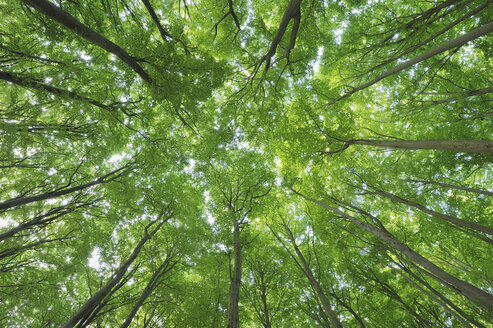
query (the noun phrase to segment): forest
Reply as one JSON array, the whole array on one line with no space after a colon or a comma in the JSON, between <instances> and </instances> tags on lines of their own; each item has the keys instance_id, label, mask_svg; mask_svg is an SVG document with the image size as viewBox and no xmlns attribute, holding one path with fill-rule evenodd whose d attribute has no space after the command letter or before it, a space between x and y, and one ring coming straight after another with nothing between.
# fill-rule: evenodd
<instances>
[{"instance_id":1,"label":"forest","mask_svg":"<svg viewBox=\"0 0 493 328\"><path fill-rule=\"evenodd\" d=\"M402 327L493 327L493 0L89 0L0 0L0 327L121 327L228 327L326 327L387 328Z\"/></svg>"}]
</instances>

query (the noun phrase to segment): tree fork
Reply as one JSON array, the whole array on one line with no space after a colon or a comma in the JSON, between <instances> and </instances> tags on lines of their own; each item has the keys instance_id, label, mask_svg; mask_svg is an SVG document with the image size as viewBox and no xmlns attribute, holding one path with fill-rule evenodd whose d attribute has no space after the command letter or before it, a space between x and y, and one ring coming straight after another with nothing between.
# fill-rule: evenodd
<instances>
[{"instance_id":1,"label":"tree fork","mask_svg":"<svg viewBox=\"0 0 493 328\"><path fill-rule=\"evenodd\" d=\"M120 281L130 266L139 254L141 249L147 241L153 237L164 223L168 221L172 216L172 214L168 214L168 216L163 219L164 211L160 213L160 214L157 220L153 221L146 226L144 235L131 254L127 261L124 262L105 285L97 292L90 297L82 306L65 324L62 328L73 328L78 322L92 313L94 309ZM157 221L160 221L151 233L148 233L148 229Z\"/></svg>"}]
</instances>

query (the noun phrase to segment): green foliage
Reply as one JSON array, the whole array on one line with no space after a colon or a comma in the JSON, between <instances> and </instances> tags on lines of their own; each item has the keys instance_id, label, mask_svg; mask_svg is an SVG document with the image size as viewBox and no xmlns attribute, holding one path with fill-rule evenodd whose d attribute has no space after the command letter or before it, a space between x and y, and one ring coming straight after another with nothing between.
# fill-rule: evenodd
<instances>
[{"instance_id":1,"label":"green foliage","mask_svg":"<svg viewBox=\"0 0 493 328\"><path fill-rule=\"evenodd\" d=\"M147 82L113 50L53 20L35 8L26 1L0 1L0 327L60 327L115 274L156 220L167 220L157 233L146 242L116 288L98 303L100 307L86 323L89 327L119 327L131 312L161 264L169 263L132 319L131 327L226 327L230 277L235 259L235 242L241 243L242 273L239 309L240 327L329 327L329 318L316 291L299 263L288 230L343 327L489 327L493 306L465 297L362 225L391 234L445 272L487 293L493 289L492 235L445 221L423 209L492 229L492 152L479 152L388 148L354 143L358 141L490 140L493 133L491 76L493 39L490 33L373 82L396 66L491 22L492 1L301 1L301 25L295 36L290 21L267 70L264 61L290 1L150 1L159 24L151 16L143 1L48 1L123 50L151 79ZM296 37L295 47L285 56L292 36ZM349 220L331 207L355 218ZM392 199L384 193L400 197L403 201Z\"/></svg>"}]
</instances>

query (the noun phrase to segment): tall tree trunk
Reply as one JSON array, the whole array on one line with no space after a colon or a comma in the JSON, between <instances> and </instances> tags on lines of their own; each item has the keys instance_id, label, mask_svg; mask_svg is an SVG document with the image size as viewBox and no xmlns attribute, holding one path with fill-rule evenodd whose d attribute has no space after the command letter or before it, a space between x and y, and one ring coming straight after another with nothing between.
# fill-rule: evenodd
<instances>
[{"instance_id":1,"label":"tall tree trunk","mask_svg":"<svg viewBox=\"0 0 493 328\"><path fill-rule=\"evenodd\" d=\"M420 291L426 295L431 299L441 305L443 309L449 313L453 316L465 326L463 327L472 328L467 321L463 318L457 313L449 307L443 302L435 297L435 296L431 294L415 282L401 271L393 267L390 267L392 270L400 275Z\"/></svg>"},{"instance_id":2,"label":"tall tree trunk","mask_svg":"<svg viewBox=\"0 0 493 328\"><path fill-rule=\"evenodd\" d=\"M3 210L22 205L31 203L55 198L75 192L83 190L93 186L108 183L116 179L125 173L129 166L128 165L113 171L97 179L92 182L69 188L49 192L34 196L26 197L21 197L8 200L0 203L0 210ZM124 172L114 175L122 170ZM116 176L111 177L112 175Z\"/></svg>"},{"instance_id":3,"label":"tall tree trunk","mask_svg":"<svg viewBox=\"0 0 493 328\"><path fill-rule=\"evenodd\" d=\"M328 315L331 326L338 328L342 328L342 325L337 317L335 313L332 309L329 301L328 300L319 283L315 278L307 262L297 245L293 235L291 231L287 225L283 223L284 228L293 247L300 263L301 263L301 268L303 272L307 278L310 284L315 291L321 303L325 313Z\"/></svg>"},{"instance_id":4,"label":"tall tree trunk","mask_svg":"<svg viewBox=\"0 0 493 328\"><path fill-rule=\"evenodd\" d=\"M155 271L145 288L143 292L130 312L125 320L119 328L127 328L130 324L140 308L143 304L146 299L150 296L153 291L158 285L163 275L170 271L176 265L177 261L171 262L173 254L168 254L167 257L160 267Z\"/></svg>"},{"instance_id":5,"label":"tall tree trunk","mask_svg":"<svg viewBox=\"0 0 493 328\"><path fill-rule=\"evenodd\" d=\"M391 58L371 68L367 73L369 73L375 70L399 59L407 55L412 53L421 47L427 44L446 32L452 28L466 19L476 14L487 7L489 5L486 1L485 3L480 5L472 11L468 12L439 31L430 36L429 38L420 42L394 57ZM419 16L419 19L428 18L433 12L438 11L447 6L451 5L458 1L455 0L451 1L446 1L436 7L431 9ZM407 24L408 28L416 22L416 19ZM430 24L429 20L426 24Z\"/></svg>"},{"instance_id":6,"label":"tall tree trunk","mask_svg":"<svg viewBox=\"0 0 493 328\"><path fill-rule=\"evenodd\" d=\"M473 319L468 315L461 310L460 308L447 298L441 293L435 289L424 280L407 268L403 267L402 269L413 278L423 285L434 294L439 298L439 300L452 309L459 315L466 319L470 322L476 326L480 328L486 328L482 324ZM437 303L442 304L438 300ZM403 261L407 262L404 258ZM399 255L398 257L402 259ZM432 295L429 296L432 297ZM395 268L390 268L393 269Z\"/></svg>"},{"instance_id":7,"label":"tall tree trunk","mask_svg":"<svg viewBox=\"0 0 493 328\"><path fill-rule=\"evenodd\" d=\"M234 267L233 272L231 277L229 293L228 305L227 314L227 328L239 328L239 295L241 284L241 278L242 264L241 251L242 247L240 239L240 229L239 224L236 220L234 223L233 237L234 247Z\"/></svg>"},{"instance_id":8,"label":"tall tree trunk","mask_svg":"<svg viewBox=\"0 0 493 328\"><path fill-rule=\"evenodd\" d=\"M330 206L293 190L293 192L307 200L316 204L337 214L360 227L396 249L408 258L440 279L438 280L447 287L459 293L474 303L479 303L488 312L493 313L493 296L485 291L459 279L446 272L421 255L416 252L389 232L381 230L354 217L335 207Z\"/></svg>"},{"instance_id":9,"label":"tall tree trunk","mask_svg":"<svg viewBox=\"0 0 493 328\"><path fill-rule=\"evenodd\" d=\"M45 214L41 214L30 220L26 222L20 224L11 229L4 232L0 234L0 242L6 239L11 237L20 232L29 229L36 226L39 227L41 226L44 227L63 216L73 212L78 209L82 208L86 206L90 206L102 198L93 198L86 201L78 203L75 202L70 204L64 205L54 208L49 209ZM71 205L76 205L72 207Z\"/></svg>"},{"instance_id":10,"label":"tall tree trunk","mask_svg":"<svg viewBox=\"0 0 493 328\"><path fill-rule=\"evenodd\" d=\"M340 150L333 152L325 152L328 154L342 151L352 145L364 145L387 148L413 150L435 150L459 152L493 154L493 141L489 140L378 140L358 139L356 140L352 140L346 141L344 146Z\"/></svg>"},{"instance_id":11,"label":"tall tree trunk","mask_svg":"<svg viewBox=\"0 0 493 328\"><path fill-rule=\"evenodd\" d=\"M329 103L324 106L328 106L348 97L353 94L369 87L375 84L381 80L395 74L416 64L443 52L459 47L475 39L493 32L493 22L490 22L465 34L455 39L446 42L428 51L392 68L376 77L370 81L359 86L352 88L352 90Z\"/></svg>"},{"instance_id":12,"label":"tall tree trunk","mask_svg":"<svg viewBox=\"0 0 493 328\"><path fill-rule=\"evenodd\" d=\"M105 110L113 111L114 109L118 109L122 111L125 115L131 116L132 114L120 104L114 105L107 105L102 103L98 101L85 96L79 94L75 92L62 89L46 84L40 82L34 79L4 71L0 71L0 79L1 79L28 89L41 89L66 99L70 99L91 104Z\"/></svg>"},{"instance_id":13,"label":"tall tree trunk","mask_svg":"<svg viewBox=\"0 0 493 328\"><path fill-rule=\"evenodd\" d=\"M6 232L0 234L0 242L17 234L17 233L35 226L46 225L65 215L74 211L74 209L66 208L63 206L50 210L47 214L40 215L24 223L22 223L9 230L5 231Z\"/></svg>"},{"instance_id":14,"label":"tall tree trunk","mask_svg":"<svg viewBox=\"0 0 493 328\"><path fill-rule=\"evenodd\" d=\"M220 285L221 279L221 267L222 263L220 262L218 262L218 268L217 285L218 295L214 309L214 314L211 326L211 328L216 328L217 319L219 314L219 309L221 297L221 283Z\"/></svg>"},{"instance_id":15,"label":"tall tree trunk","mask_svg":"<svg viewBox=\"0 0 493 328\"><path fill-rule=\"evenodd\" d=\"M373 192L368 192L371 194L375 193L376 194L392 199L392 200L418 209L429 215L451 223L458 226L467 228L471 229L493 236L493 228L485 226L472 222L464 220L445 214L434 211L422 205L412 201L404 199L398 196L388 192L381 190L377 190Z\"/></svg>"},{"instance_id":16,"label":"tall tree trunk","mask_svg":"<svg viewBox=\"0 0 493 328\"><path fill-rule=\"evenodd\" d=\"M263 307L264 321L265 319L264 327L267 328L272 328L270 320L269 315L267 300L267 296L266 287L264 281L264 277L263 273L260 274L261 284L261 296Z\"/></svg>"},{"instance_id":17,"label":"tall tree trunk","mask_svg":"<svg viewBox=\"0 0 493 328\"><path fill-rule=\"evenodd\" d=\"M134 57L130 56L126 51L114 43L85 25L81 23L75 18L54 4L47 0L21 0L25 3L41 13L57 22L88 41L115 55L119 58L131 68L146 82L150 84L151 80L149 76L137 62Z\"/></svg>"},{"instance_id":18,"label":"tall tree trunk","mask_svg":"<svg viewBox=\"0 0 493 328\"><path fill-rule=\"evenodd\" d=\"M146 226L144 236L134 249L127 261L124 262L105 285L88 299L82 306L65 324L62 328L72 328L80 322L82 322L92 314L94 310L105 298L120 281L124 276L130 266L137 257L141 249L147 241L153 237L163 224L171 218L172 214L163 219L164 213L163 211L157 219L158 224L152 232L148 233L148 229L157 221L152 222Z\"/></svg>"},{"instance_id":19,"label":"tall tree trunk","mask_svg":"<svg viewBox=\"0 0 493 328\"><path fill-rule=\"evenodd\" d=\"M427 180L412 180L410 181L417 182L427 185L425 184L428 184L435 185L446 188L461 190L478 194L480 194L488 196L493 197L493 192L481 190L479 189L468 187L459 186L446 183L438 182Z\"/></svg>"}]
</instances>

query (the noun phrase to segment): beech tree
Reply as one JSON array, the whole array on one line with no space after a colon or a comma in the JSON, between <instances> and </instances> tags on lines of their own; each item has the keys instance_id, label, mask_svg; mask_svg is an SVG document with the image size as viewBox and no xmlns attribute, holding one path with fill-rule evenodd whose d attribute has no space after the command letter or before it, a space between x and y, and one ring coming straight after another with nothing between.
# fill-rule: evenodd
<instances>
[{"instance_id":1,"label":"beech tree","mask_svg":"<svg viewBox=\"0 0 493 328\"><path fill-rule=\"evenodd\" d=\"M266 0L191 1L123 0L79 1L20 0L0 2L0 327L489 327L493 313L493 200L493 124L492 97L493 2L489 0L336 1Z\"/></svg>"}]
</instances>

